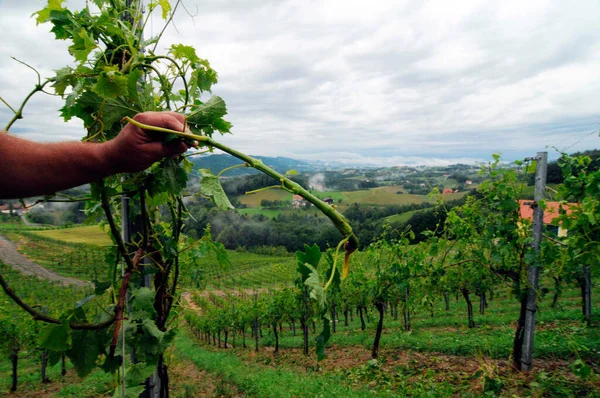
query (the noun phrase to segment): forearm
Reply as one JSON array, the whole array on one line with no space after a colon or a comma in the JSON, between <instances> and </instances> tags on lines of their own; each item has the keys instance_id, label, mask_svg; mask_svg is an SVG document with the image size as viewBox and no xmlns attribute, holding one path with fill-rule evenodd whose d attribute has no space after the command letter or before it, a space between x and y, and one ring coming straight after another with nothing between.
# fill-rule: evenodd
<instances>
[{"instance_id":1,"label":"forearm","mask_svg":"<svg viewBox=\"0 0 600 398\"><path fill-rule=\"evenodd\" d=\"M98 180L117 171L114 164L115 160L110 158L107 148L108 143L88 143L78 142L56 143L37 143L15 137L4 133L0 133L0 198L19 198L47 194Z\"/></svg>"}]
</instances>

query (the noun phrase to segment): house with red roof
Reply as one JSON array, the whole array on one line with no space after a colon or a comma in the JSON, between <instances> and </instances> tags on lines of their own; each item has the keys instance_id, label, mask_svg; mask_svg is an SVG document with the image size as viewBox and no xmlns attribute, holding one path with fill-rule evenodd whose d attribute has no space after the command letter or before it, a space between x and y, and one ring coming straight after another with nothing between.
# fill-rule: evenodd
<instances>
[{"instance_id":1,"label":"house with red roof","mask_svg":"<svg viewBox=\"0 0 600 398\"><path fill-rule=\"evenodd\" d=\"M574 207L578 205L575 203L562 204L559 202L546 201L546 209L544 210L543 223L546 225L553 225L553 220L559 217L559 209L561 208L565 211L567 215L571 214L573 206ZM519 200L520 208L520 218L524 219L533 220L533 208L532 206L534 202L531 200ZM557 235L562 237L567 235L567 230L563 229L559 224Z\"/></svg>"}]
</instances>

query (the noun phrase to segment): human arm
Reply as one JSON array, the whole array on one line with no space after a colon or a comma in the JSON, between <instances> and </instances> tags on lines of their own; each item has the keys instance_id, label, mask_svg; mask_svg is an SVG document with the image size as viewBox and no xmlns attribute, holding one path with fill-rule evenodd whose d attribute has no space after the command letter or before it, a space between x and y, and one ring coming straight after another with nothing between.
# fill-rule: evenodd
<instances>
[{"instance_id":1,"label":"human arm","mask_svg":"<svg viewBox=\"0 0 600 398\"><path fill-rule=\"evenodd\" d=\"M177 155L186 151L188 147L184 142L176 140L164 145L160 140L161 136L155 136L131 124L127 124L115 139L102 143L80 142L48 143L36 143L0 132L0 197L5 199L43 195L95 181L110 175L122 172L135 172L143 170L164 157ZM135 116L134 119L145 124L180 131L184 131L185 121L184 116L173 112L146 112Z\"/></svg>"}]
</instances>

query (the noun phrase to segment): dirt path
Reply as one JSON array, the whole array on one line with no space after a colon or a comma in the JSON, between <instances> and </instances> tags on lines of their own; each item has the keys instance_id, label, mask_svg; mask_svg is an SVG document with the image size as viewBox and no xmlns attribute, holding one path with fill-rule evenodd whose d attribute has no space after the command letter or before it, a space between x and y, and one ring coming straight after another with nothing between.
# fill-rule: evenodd
<instances>
[{"instance_id":1,"label":"dirt path","mask_svg":"<svg viewBox=\"0 0 600 398\"><path fill-rule=\"evenodd\" d=\"M16 245L8 240L4 237L0 235L0 261L20 272L26 275L33 275L46 280L59 282L65 285L74 285L83 287L89 284L78 279L61 276L31 261L17 251Z\"/></svg>"}]
</instances>

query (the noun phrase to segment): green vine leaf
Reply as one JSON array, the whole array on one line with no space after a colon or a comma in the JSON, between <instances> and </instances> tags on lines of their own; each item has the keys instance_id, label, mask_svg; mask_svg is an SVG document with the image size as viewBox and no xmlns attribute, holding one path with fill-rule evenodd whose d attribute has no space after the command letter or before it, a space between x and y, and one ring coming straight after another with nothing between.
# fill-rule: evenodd
<instances>
[{"instance_id":1,"label":"green vine leaf","mask_svg":"<svg viewBox=\"0 0 600 398\"><path fill-rule=\"evenodd\" d=\"M77 80L73 73L73 69L69 67L65 67L55 71L56 75L53 79L54 82L52 86L57 94L62 96L67 88L71 86L75 86L77 84Z\"/></svg>"},{"instance_id":2,"label":"green vine leaf","mask_svg":"<svg viewBox=\"0 0 600 398\"><path fill-rule=\"evenodd\" d=\"M106 66L103 71L99 76L97 81L92 90L101 97L107 99L114 99L120 96L127 94L129 81L127 77L120 73L117 66Z\"/></svg>"},{"instance_id":3,"label":"green vine leaf","mask_svg":"<svg viewBox=\"0 0 600 398\"><path fill-rule=\"evenodd\" d=\"M162 14L162 18L166 20L169 15L171 11L171 6L169 2L169 0L158 0L155 2L153 1L148 5L150 12L157 6L161 7Z\"/></svg>"},{"instance_id":4,"label":"green vine leaf","mask_svg":"<svg viewBox=\"0 0 600 398\"><path fill-rule=\"evenodd\" d=\"M321 252L319 247L315 243L311 246L305 244L304 248L304 252L300 251L296 252L297 264L297 272L301 274L301 278L303 283L308 279L312 271L310 267L307 266L307 264L312 266L312 269L316 269L320 261L321 256Z\"/></svg>"},{"instance_id":5,"label":"green vine leaf","mask_svg":"<svg viewBox=\"0 0 600 398\"><path fill-rule=\"evenodd\" d=\"M305 266L311 269L311 273L304 283L309 289L310 298L314 300L318 305L320 309L325 308L326 304L326 295L323 287L317 270L307 263Z\"/></svg>"},{"instance_id":6,"label":"green vine leaf","mask_svg":"<svg viewBox=\"0 0 600 398\"><path fill-rule=\"evenodd\" d=\"M209 136L216 130L222 133L230 132L231 124L221 118L227 114L225 102L221 97L213 96L205 103L197 106L195 110L186 116L188 122L192 131L200 134L204 133Z\"/></svg>"},{"instance_id":7,"label":"green vine leaf","mask_svg":"<svg viewBox=\"0 0 600 398\"><path fill-rule=\"evenodd\" d=\"M50 17L50 13L53 11L58 11L63 10L62 4L65 0L48 0L47 6L41 10L36 12L31 15L36 17L36 24L38 25L44 23L48 21Z\"/></svg>"},{"instance_id":8,"label":"green vine leaf","mask_svg":"<svg viewBox=\"0 0 600 398\"><path fill-rule=\"evenodd\" d=\"M52 351L65 351L71 348L71 336L68 321L63 320L62 324L58 325L52 324L48 324L42 328L38 335L38 343L39 345Z\"/></svg>"},{"instance_id":9,"label":"green vine leaf","mask_svg":"<svg viewBox=\"0 0 600 398\"><path fill-rule=\"evenodd\" d=\"M71 348L66 353L73 364L79 376L84 377L90 373L95 368L97 359L103 350L104 342L101 337L103 334L97 331L83 330L76 330L71 332L72 340Z\"/></svg>"},{"instance_id":10,"label":"green vine leaf","mask_svg":"<svg viewBox=\"0 0 600 398\"><path fill-rule=\"evenodd\" d=\"M200 62L200 59L197 55L194 47L181 44L175 44L171 46L169 53L172 54L175 59L180 60L186 60L192 63Z\"/></svg>"},{"instance_id":11,"label":"green vine leaf","mask_svg":"<svg viewBox=\"0 0 600 398\"><path fill-rule=\"evenodd\" d=\"M154 167L155 173L155 179L152 185L149 189L149 193L153 196L165 192L169 192L175 195L179 195L187 185L188 175L183 168L178 165L176 160L171 158L167 158Z\"/></svg>"},{"instance_id":12,"label":"green vine leaf","mask_svg":"<svg viewBox=\"0 0 600 398\"><path fill-rule=\"evenodd\" d=\"M204 195L211 197L219 208L226 210L230 209L234 209L234 206L232 205L223 189L218 177L214 175L207 169L200 169L199 171L202 178L200 185L200 192Z\"/></svg>"},{"instance_id":13,"label":"green vine leaf","mask_svg":"<svg viewBox=\"0 0 600 398\"><path fill-rule=\"evenodd\" d=\"M325 352L325 347L331 336L330 320L326 316L323 319L323 328L320 334L316 337L315 342L316 340L316 346L317 360L320 361L326 357Z\"/></svg>"}]
</instances>

